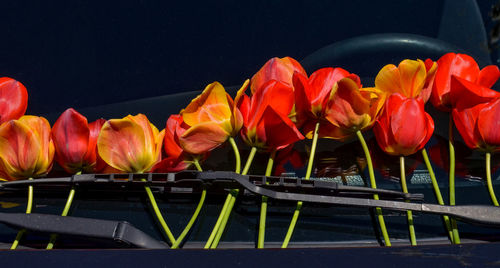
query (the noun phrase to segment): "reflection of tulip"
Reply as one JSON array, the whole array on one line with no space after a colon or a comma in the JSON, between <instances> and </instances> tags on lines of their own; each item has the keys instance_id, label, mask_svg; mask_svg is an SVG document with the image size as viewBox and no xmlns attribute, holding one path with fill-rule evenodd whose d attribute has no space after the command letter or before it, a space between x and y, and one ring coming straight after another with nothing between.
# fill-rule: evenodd
<instances>
[{"instance_id":1,"label":"reflection of tulip","mask_svg":"<svg viewBox=\"0 0 500 268\"><path fill-rule=\"evenodd\" d=\"M328 138L343 139L372 126L377 118L385 102L385 94L375 88L359 88L359 84L348 78L344 78L333 86L331 101L327 104L326 119L332 124L326 128L324 132Z\"/></svg>"},{"instance_id":2,"label":"reflection of tulip","mask_svg":"<svg viewBox=\"0 0 500 268\"><path fill-rule=\"evenodd\" d=\"M105 162L112 167L120 171L128 173L140 173L149 171L161 158L161 148L165 131L159 132L157 128L149 122L146 116L142 114L134 116L129 115L121 119L112 119L107 121L103 126L97 141L98 153Z\"/></svg>"},{"instance_id":3,"label":"reflection of tulip","mask_svg":"<svg viewBox=\"0 0 500 268\"><path fill-rule=\"evenodd\" d=\"M452 76L471 82L483 87L488 88L494 85L497 80L500 76L500 72L497 66L493 65L490 65L480 70L477 64L473 58L465 54L448 53L442 56L438 61L438 67L436 74L432 91L431 100L432 104L438 109L449 112L452 108L459 98L463 98L460 88L456 87L460 85L453 84Z\"/></svg>"},{"instance_id":4,"label":"reflection of tulip","mask_svg":"<svg viewBox=\"0 0 500 268\"><path fill-rule=\"evenodd\" d=\"M295 71L307 77L307 75L302 66L294 59L289 57L279 58L276 57L271 59L252 77L251 82L251 91L253 95L259 89L266 83L271 80L274 80L282 82L288 85L292 85L292 77Z\"/></svg>"},{"instance_id":5,"label":"reflection of tulip","mask_svg":"<svg viewBox=\"0 0 500 268\"><path fill-rule=\"evenodd\" d=\"M34 178L46 175L52 167L55 149L50 133L50 126L47 120L43 117L31 116L23 116L18 120L12 120L5 123L0 126L0 162L4 175L7 175L6 179L21 179Z\"/></svg>"},{"instance_id":6,"label":"reflection of tulip","mask_svg":"<svg viewBox=\"0 0 500 268\"><path fill-rule=\"evenodd\" d=\"M236 99L238 107L242 114L244 124L241 132L243 140L250 146L268 150L279 150L299 140L304 139L302 135L288 116L292 109L294 97L292 88L284 83L275 80L271 80L265 84L250 97L245 94L245 88L239 89Z\"/></svg>"},{"instance_id":7,"label":"reflection of tulip","mask_svg":"<svg viewBox=\"0 0 500 268\"><path fill-rule=\"evenodd\" d=\"M424 62L420 60L413 60L405 59L396 67L394 64L389 64L383 67L376 76L375 83L375 87L389 94L398 93L409 98L414 98L419 96L424 100L424 104L429 99L431 92L433 79L437 68L437 64L429 59Z\"/></svg>"},{"instance_id":8,"label":"reflection of tulip","mask_svg":"<svg viewBox=\"0 0 500 268\"><path fill-rule=\"evenodd\" d=\"M183 120L190 128L184 132L180 138L180 143L185 151L194 154L200 154L211 150L223 143L230 137L236 136L242 126L243 120L240 112L235 106L231 97L226 92L223 86L218 81L208 85L202 93L192 101L181 113Z\"/></svg>"},{"instance_id":9,"label":"reflection of tulip","mask_svg":"<svg viewBox=\"0 0 500 268\"><path fill-rule=\"evenodd\" d=\"M0 124L14 119L18 119L23 116L27 108L28 93L25 87L19 82L13 79L5 77L1 77L0 80Z\"/></svg>"},{"instance_id":10,"label":"reflection of tulip","mask_svg":"<svg viewBox=\"0 0 500 268\"><path fill-rule=\"evenodd\" d=\"M100 172L106 165L98 165L103 162L98 160L97 147L97 139L102 126L106 122L103 118L89 124L86 118L75 110L71 108L65 111L58 119L55 123L52 129L52 136L56 151L56 160L68 173L73 174L80 172L89 172L91 173Z\"/></svg>"},{"instance_id":11,"label":"reflection of tulip","mask_svg":"<svg viewBox=\"0 0 500 268\"><path fill-rule=\"evenodd\" d=\"M422 99L406 98L396 92L388 98L385 105L385 109L377 121L374 127L374 133L380 147L388 154L393 155L407 156L412 154L423 148L432 135L434 128L434 123L431 117L424 110L424 103Z\"/></svg>"},{"instance_id":12,"label":"reflection of tulip","mask_svg":"<svg viewBox=\"0 0 500 268\"><path fill-rule=\"evenodd\" d=\"M328 103L329 103L333 95L332 90L338 81L346 77L352 79L356 84L358 88L361 87L360 79L357 75L349 73L349 72L341 68L322 68L313 73L308 79L307 76L298 73L294 73L293 82L295 90L296 107L297 119L297 123L302 126L307 137L311 138L315 125L319 120L321 124L320 129L320 136L324 136L322 134L323 125L328 125L329 123L324 119Z\"/></svg>"}]
</instances>

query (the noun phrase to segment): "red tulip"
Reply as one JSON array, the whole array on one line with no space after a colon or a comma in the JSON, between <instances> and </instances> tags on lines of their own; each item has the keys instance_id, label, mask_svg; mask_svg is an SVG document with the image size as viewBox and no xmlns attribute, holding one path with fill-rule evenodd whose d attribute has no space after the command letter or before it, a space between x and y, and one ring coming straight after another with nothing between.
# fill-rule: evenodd
<instances>
[{"instance_id":1,"label":"red tulip","mask_svg":"<svg viewBox=\"0 0 500 268\"><path fill-rule=\"evenodd\" d=\"M332 90L339 80L347 77L354 81L358 88L362 87L358 76L347 71L341 68L322 68L313 73L309 78L301 73L294 73L293 82L295 92L297 124L303 128L308 138L312 138L312 133L315 129L315 125L318 121L322 124L320 127L320 136L324 136L324 126L330 124L325 118L326 114L327 106L333 97Z\"/></svg>"},{"instance_id":2,"label":"red tulip","mask_svg":"<svg viewBox=\"0 0 500 268\"><path fill-rule=\"evenodd\" d=\"M98 159L97 148L97 141L102 125L107 121L103 119L99 119L89 124L86 118L75 110L71 108L65 111L58 119L55 123L52 129L52 139L53 137L56 153L56 160L63 169L71 174L82 172L97 173L102 171L106 166L102 160Z\"/></svg>"},{"instance_id":3,"label":"red tulip","mask_svg":"<svg viewBox=\"0 0 500 268\"><path fill-rule=\"evenodd\" d=\"M375 124L374 129L374 133L378 143L382 150L391 155L407 156L412 154L423 148L432 135L434 128L434 123L431 117L424 110L424 101L420 98L404 98L400 93L395 93L390 96L386 102L384 111Z\"/></svg>"},{"instance_id":4,"label":"red tulip","mask_svg":"<svg viewBox=\"0 0 500 268\"><path fill-rule=\"evenodd\" d=\"M243 117L243 126L241 133L243 140L250 146L266 150L279 150L299 140L304 139L302 135L288 116L293 108L294 101L293 90L288 84L274 80L269 81L260 88L249 98L245 93L245 88L241 88L238 92L235 101Z\"/></svg>"},{"instance_id":5,"label":"red tulip","mask_svg":"<svg viewBox=\"0 0 500 268\"><path fill-rule=\"evenodd\" d=\"M473 83L485 88L489 88L493 86L500 76L500 72L497 66L493 65L487 66L481 70L473 58L465 54L448 53L442 56L438 61L438 69L435 78L432 91L431 100L432 104L438 109L449 112L456 104L459 98L464 98L460 88L457 88L458 85L452 81L452 77L454 76L460 80L465 80Z\"/></svg>"},{"instance_id":6,"label":"red tulip","mask_svg":"<svg viewBox=\"0 0 500 268\"><path fill-rule=\"evenodd\" d=\"M41 177L47 174L52 167L54 155L54 145L50 133L50 126L47 120L43 117L31 116L23 116L18 120L12 120L0 125L0 162L1 172L4 179L24 179Z\"/></svg>"},{"instance_id":7,"label":"red tulip","mask_svg":"<svg viewBox=\"0 0 500 268\"><path fill-rule=\"evenodd\" d=\"M275 57L266 62L264 66L252 77L250 86L252 94L253 94L265 84L270 80L274 80L282 82L288 85L292 86L292 77L295 71L307 77L307 75L302 66L294 59L290 57L279 58Z\"/></svg>"},{"instance_id":8,"label":"red tulip","mask_svg":"<svg viewBox=\"0 0 500 268\"><path fill-rule=\"evenodd\" d=\"M0 124L14 119L18 119L23 116L26 111L27 107L28 95L27 91L23 84L11 78L6 77L2 77L0 80Z\"/></svg>"}]
</instances>

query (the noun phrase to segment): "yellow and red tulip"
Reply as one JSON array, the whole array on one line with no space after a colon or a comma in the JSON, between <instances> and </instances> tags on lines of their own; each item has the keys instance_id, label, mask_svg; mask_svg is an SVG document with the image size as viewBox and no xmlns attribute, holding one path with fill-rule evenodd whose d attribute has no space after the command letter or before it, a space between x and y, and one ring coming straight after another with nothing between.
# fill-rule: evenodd
<instances>
[{"instance_id":1,"label":"yellow and red tulip","mask_svg":"<svg viewBox=\"0 0 500 268\"><path fill-rule=\"evenodd\" d=\"M296 72L304 76L307 76L306 72L300 64L294 59L290 57L286 57L280 58L274 57L266 62L262 68L251 78L251 93L253 94L265 84L271 80L276 80L291 86L293 85L292 80L292 75Z\"/></svg>"},{"instance_id":2,"label":"yellow and red tulip","mask_svg":"<svg viewBox=\"0 0 500 268\"><path fill-rule=\"evenodd\" d=\"M141 113L135 116L129 115L121 119L112 119L107 121L102 128L97 141L98 152L101 158L111 167L125 173L141 173L150 171L154 164L161 160L161 149L165 131L159 132L157 128L149 122L146 116Z\"/></svg>"},{"instance_id":3,"label":"yellow and red tulip","mask_svg":"<svg viewBox=\"0 0 500 268\"><path fill-rule=\"evenodd\" d=\"M434 130L434 123L430 115L424 111L424 101L420 98L407 98L398 93L391 94L386 102L384 111L376 122L373 130L377 141L381 149L391 155L405 156L410 155L422 149L430 138Z\"/></svg>"},{"instance_id":4,"label":"yellow and red tulip","mask_svg":"<svg viewBox=\"0 0 500 268\"><path fill-rule=\"evenodd\" d=\"M344 139L354 134L358 131L362 131L371 127L378 118L385 102L386 94L375 88L360 88L360 83L349 78L344 78L334 84L331 99L327 105L326 114L325 118L332 124L327 125L323 132L326 137L336 139Z\"/></svg>"},{"instance_id":5,"label":"yellow and red tulip","mask_svg":"<svg viewBox=\"0 0 500 268\"><path fill-rule=\"evenodd\" d=\"M238 92L235 100L242 115L243 119L243 127L241 131L241 135L244 141L250 146L265 150L277 150L282 149L295 142L304 138L290 118L288 117L294 105L294 101L293 88L285 83L275 80L271 80L261 87L250 97L245 94L245 88L241 88Z\"/></svg>"},{"instance_id":6,"label":"yellow and red tulip","mask_svg":"<svg viewBox=\"0 0 500 268\"><path fill-rule=\"evenodd\" d=\"M473 58L465 54L446 53L438 61L438 66L432 90L431 99L432 104L438 109L448 112L454 107L459 99L468 99L464 94L464 88L461 84L467 83L468 84L473 83L477 86L469 86L468 90L479 96L483 94L492 95L495 93L488 89L493 86L500 76L500 71L498 67L494 65L490 65L480 70L478 65ZM463 82L459 81L466 80ZM453 80L458 80L458 82Z\"/></svg>"},{"instance_id":7,"label":"yellow and red tulip","mask_svg":"<svg viewBox=\"0 0 500 268\"><path fill-rule=\"evenodd\" d=\"M182 147L186 152L193 154L201 154L210 151L226 141L230 137L234 137L240 130L243 123L243 119L241 113L235 106L232 99L219 82L215 82L208 85L201 94L191 101L191 103L180 113L185 124L190 127L181 135L179 140ZM244 87L249 83L246 81Z\"/></svg>"},{"instance_id":8,"label":"yellow and red tulip","mask_svg":"<svg viewBox=\"0 0 500 268\"><path fill-rule=\"evenodd\" d=\"M55 148L50 134L51 132L50 125L46 119L42 117L32 116L23 116L17 120L11 120L0 125L0 164L4 179L11 180L33 178L40 177L45 175L52 169Z\"/></svg>"},{"instance_id":9,"label":"yellow and red tulip","mask_svg":"<svg viewBox=\"0 0 500 268\"><path fill-rule=\"evenodd\" d=\"M103 162L99 157L97 153L97 139L101 129L106 120L99 119L89 124L86 117L71 108L64 111L52 127L52 137L54 142L56 153L55 159L62 168L67 172L71 174L82 172L96 173L101 171L106 167Z\"/></svg>"},{"instance_id":10,"label":"yellow and red tulip","mask_svg":"<svg viewBox=\"0 0 500 268\"><path fill-rule=\"evenodd\" d=\"M23 116L26 111L27 107L28 95L27 91L23 84L11 78L6 77L2 77L0 80L0 124L14 119L18 119Z\"/></svg>"},{"instance_id":11,"label":"yellow and red tulip","mask_svg":"<svg viewBox=\"0 0 500 268\"><path fill-rule=\"evenodd\" d=\"M435 76L438 64L429 59L424 62L421 60L412 60L406 59L401 61L397 67L393 64L389 64L383 67L376 76L375 83L375 87L389 95L393 93L398 93L407 98L412 98L421 97L426 104L431 94L434 76Z\"/></svg>"}]
</instances>

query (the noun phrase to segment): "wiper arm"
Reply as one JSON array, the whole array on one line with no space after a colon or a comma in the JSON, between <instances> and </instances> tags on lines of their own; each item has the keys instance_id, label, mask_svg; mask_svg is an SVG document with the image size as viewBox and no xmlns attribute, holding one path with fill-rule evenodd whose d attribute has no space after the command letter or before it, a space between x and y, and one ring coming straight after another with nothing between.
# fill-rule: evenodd
<instances>
[{"instance_id":1,"label":"wiper arm","mask_svg":"<svg viewBox=\"0 0 500 268\"><path fill-rule=\"evenodd\" d=\"M45 233L52 233L98 239L115 241L141 248L152 249L167 249L167 245L153 238L135 227L126 221L115 221L77 217L42 214L33 213L29 214L19 213L0 213L0 222L16 228Z\"/></svg>"}]
</instances>

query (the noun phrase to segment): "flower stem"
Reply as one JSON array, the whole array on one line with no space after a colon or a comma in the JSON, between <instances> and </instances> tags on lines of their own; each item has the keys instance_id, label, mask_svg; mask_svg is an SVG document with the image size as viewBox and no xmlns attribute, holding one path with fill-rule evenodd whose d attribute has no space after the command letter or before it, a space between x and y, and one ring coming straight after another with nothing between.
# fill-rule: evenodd
<instances>
[{"instance_id":1,"label":"flower stem","mask_svg":"<svg viewBox=\"0 0 500 268\"><path fill-rule=\"evenodd\" d=\"M28 199L26 211L25 213L28 214L30 214L32 210L33 202L33 195L34 189L32 185L29 185L28 190ZM16 249L20 241L26 230L24 229L23 229L18 232L14 241L10 248L11 250ZM33 178L29 178L29 180L33 180Z\"/></svg>"},{"instance_id":2,"label":"flower stem","mask_svg":"<svg viewBox=\"0 0 500 268\"><path fill-rule=\"evenodd\" d=\"M491 156L490 152L487 152L486 155L486 175L488 191L493 204L496 206L499 206L492 184L491 173Z\"/></svg>"},{"instance_id":3,"label":"flower stem","mask_svg":"<svg viewBox=\"0 0 500 268\"><path fill-rule=\"evenodd\" d=\"M315 126L311 148L311 152L310 152L308 164L306 172L305 180L309 180L311 175L317 143L319 135L319 132L320 122L318 121ZM298 219L303 202L302 201L298 201L287 232L284 240L282 244L281 248L287 248L294 230L297 220Z\"/></svg>"},{"instance_id":4,"label":"flower stem","mask_svg":"<svg viewBox=\"0 0 500 268\"><path fill-rule=\"evenodd\" d=\"M266 196L262 196L261 208L259 224L259 228L258 239L257 248L261 249L264 248L265 234L266 221L267 213L267 203L268 197ZM269 176L273 173L272 172L274 161L276 154L276 150L273 150L270 155L266 169L265 176Z\"/></svg>"},{"instance_id":5,"label":"flower stem","mask_svg":"<svg viewBox=\"0 0 500 268\"><path fill-rule=\"evenodd\" d=\"M64 208L62 214L61 212L61 216L67 216L73 200L75 194L75 190L74 185L71 189L69 194ZM55 243L57 238L57 234L51 234L49 242L46 247L46 249L53 249Z\"/></svg>"},{"instance_id":6,"label":"flower stem","mask_svg":"<svg viewBox=\"0 0 500 268\"><path fill-rule=\"evenodd\" d=\"M157 219L160 223L171 244L174 244L176 240L167 224L164 219L159 209L154 196L149 186L145 185L144 187L148 196L153 209L155 213ZM146 179L141 179L141 181L146 182Z\"/></svg>"},{"instance_id":7,"label":"flower stem","mask_svg":"<svg viewBox=\"0 0 500 268\"><path fill-rule=\"evenodd\" d=\"M454 147L453 128L453 120L451 114L449 116L449 162L450 160L449 167L449 200L450 206L455 206L455 151ZM460 244L460 239L458 231L457 224L455 219L451 218L450 221L452 229L453 237L453 244Z\"/></svg>"},{"instance_id":8,"label":"flower stem","mask_svg":"<svg viewBox=\"0 0 500 268\"><path fill-rule=\"evenodd\" d=\"M204 249L209 249L213 242L216 236L222 222L225 214L231 201L232 197L231 193L230 192L227 196L222 209L217 220L215 225L204 247ZM240 173L241 169L241 159L240 155L239 150L233 137L229 137L229 141L232 147L235 157L235 161L236 165L235 170L236 173Z\"/></svg>"},{"instance_id":9,"label":"flower stem","mask_svg":"<svg viewBox=\"0 0 500 268\"><path fill-rule=\"evenodd\" d=\"M172 249L178 249L183 240L189 232L194 224L198 216L205 201L206 197L206 189L203 189L201 195L199 202L196 208L194 213L186 226L179 236L173 244L171 248ZM198 159L194 158L193 162L199 172L203 171L199 163Z\"/></svg>"},{"instance_id":10,"label":"flower stem","mask_svg":"<svg viewBox=\"0 0 500 268\"><path fill-rule=\"evenodd\" d=\"M427 153L425 148L421 151L426 166L428 170L430 176L433 189L437 200L439 205L444 205L444 201L442 197L441 192L439 187L431 164ZM443 220L445 224L445 227L447 231L449 239L453 244L454 236L453 238L453 233L450 221L450 219L447 215L443 215Z\"/></svg>"},{"instance_id":11,"label":"flower stem","mask_svg":"<svg viewBox=\"0 0 500 268\"><path fill-rule=\"evenodd\" d=\"M212 249L218 248L217 247L219 242L223 234L233 208L237 197L239 193L239 189L233 189L230 193L230 198L229 203L225 212L224 213L222 220L216 235L210 247ZM257 151L257 147L252 147L249 155L246 162L243 170L241 174L245 176L248 172L253 161L255 155Z\"/></svg>"},{"instance_id":12,"label":"flower stem","mask_svg":"<svg viewBox=\"0 0 500 268\"><path fill-rule=\"evenodd\" d=\"M241 167L241 159L240 155L239 150L233 137L229 137L229 141L233 149L235 157L235 164L236 162L235 171L236 173L240 173Z\"/></svg>"},{"instance_id":13,"label":"flower stem","mask_svg":"<svg viewBox=\"0 0 500 268\"><path fill-rule=\"evenodd\" d=\"M414 228L413 221L412 211L408 210L407 212L408 228L409 226L410 241L412 246L416 246L417 245L415 232ZM402 189L404 193L408 193L408 190L406 182L405 166L404 161L404 156L400 156L400 169L401 183Z\"/></svg>"},{"instance_id":14,"label":"flower stem","mask_svg":"<svg viewBox=\"0 0 500 268\"><path fill-rule=\"evenodd\" d=\"M371 156L369 150L369 149L363 136L361 131L358 130L356 133L361 144L367 161L367 163L369 174L370 180L370 184L373 189L377 189L376 183ZM381 230L382 235L384 239L386 247L387 246L391 246L391 244L390 240L381 208L377 207L375 210L379 223ZM379 198L378 194L374 194L373 197L375 200L379 200Z\"/></svg>"}]
</instances>

